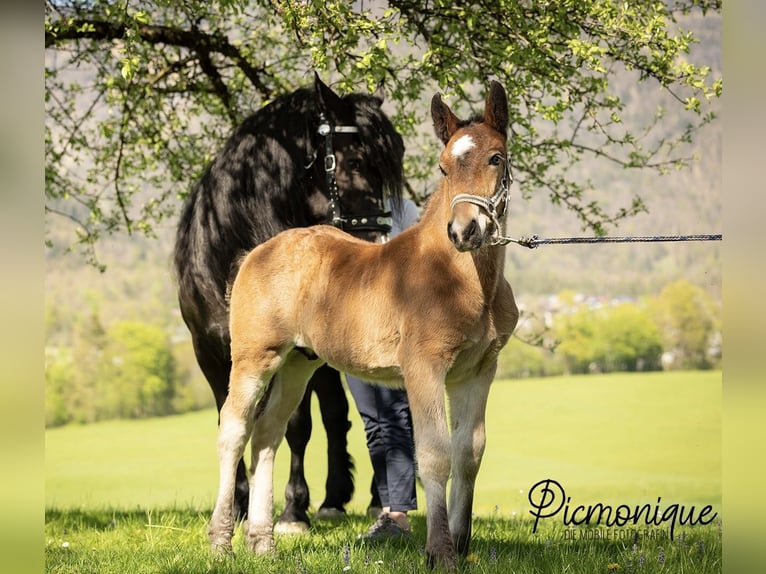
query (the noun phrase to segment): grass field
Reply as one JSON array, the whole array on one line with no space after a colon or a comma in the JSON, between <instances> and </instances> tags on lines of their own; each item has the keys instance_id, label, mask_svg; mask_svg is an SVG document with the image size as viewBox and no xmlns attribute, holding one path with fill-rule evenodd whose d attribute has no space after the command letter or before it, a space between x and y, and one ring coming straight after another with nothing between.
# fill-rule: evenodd
<instances>
[{"instance_id":1,"label":"grass field","mask_svg":"<svg viewBox=\"0 0 766 574\"><path fill-rule=\"evenodd\" d=\"M476 572L594 572L620 569L640 571L720 572L720 519L710 525L676 528L676 540L669 541L667 524L640 533L625 529L566 529L561 515L542 520L537 533L532 534L528 491L538 480L557 479L571 499L571 506L595 504L649 504L697 506L710 505L721 516L721 372L688 372L567 377L496 382L491 392L487 416L487 448L477 484L474 555L463 567ZM269 561L239 553L228 563L211 563L206 550L206 526L217 489L216 414L210 411L143 421L118 421L46 431L46 565L49 572L171 572L254 571L337 572L349 565L354 572L416 572L423 568L424 496L419 492L420 510L413 515L415 538L411 549L383 548L372 551L356 549L353 538L369 524L364 515L371 472L359 416L353 411L349 446L356 462L357 491L349 508L350 516L337 525L315 524L310 537L279 540L280 557ZM321 502L326 474L325 439L318 421L306 457L313 504ZM288 449L283 445L276 460L275 485L277 505L286 480Z\"/></svg>"}]
</instances>

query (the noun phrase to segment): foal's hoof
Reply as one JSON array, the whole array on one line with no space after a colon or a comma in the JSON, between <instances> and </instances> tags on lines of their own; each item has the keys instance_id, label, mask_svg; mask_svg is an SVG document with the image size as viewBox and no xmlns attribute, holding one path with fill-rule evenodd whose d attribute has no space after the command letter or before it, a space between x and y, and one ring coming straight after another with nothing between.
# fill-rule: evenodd
<instances>
[{"instance_id":1,"label":"foal's hoof","mask_svg":"<svg viewBox=\"0 0 766 574\"><path fill-rule=\"evenodd\" d=\"M316 519L321 520L335 520L346 516L346 512L342 510L337 508L327 507L323 507L318 510L316 515Z\"/></svg>"},{"instance_id":2,"label":"foal's hoof","mask_svg":"<svg viewBox=\"0 0 766 574\"><path fill-rule=\"evenodd\" d=\"M452 572L457 570L457 557L454 553L440 554L435 554L427 552L426 555L426 563L429 569L439 568L445 571Z\"/></svg>"},{"instance_id":3,"label":"foal's hoof","mask_svg":"<svg viewBox=\"0 0 766 574\"><path fill-rule=\"evenodd\" d=\"M230 558L234 556L234 554L231 542L227 542L219 543L215 542L211 542L210 548L213 555L216 560L224 560Z\"/></svg>"},{"instance_id":4,"label":"foal's hoof","mask_svg":"<svg viewBox=\"0 0 766 574\"><path fill-rule=\"evenodd\" d=\"M286 522L278 521L274 526L274 533L282 535L301 535L307 533L309 529L309 525L304 522Z\"/></svg>"},{"instance_id":5,"label":"foal's hoof","mask_svg":"<svg viewBox=\"0 0 766 574\"><path fill-rule=\"evenodd\" d=\"M249 550L257 555L267 555L272 554L277 550L272 536L254 536L246 535L246 545Z\"/></svg>"}]
</instances>

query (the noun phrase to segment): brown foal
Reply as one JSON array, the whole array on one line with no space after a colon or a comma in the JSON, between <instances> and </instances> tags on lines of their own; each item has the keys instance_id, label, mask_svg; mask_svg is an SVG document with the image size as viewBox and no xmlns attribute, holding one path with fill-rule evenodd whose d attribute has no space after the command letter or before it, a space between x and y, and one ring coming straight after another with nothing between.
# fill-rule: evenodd
<instances>
[{"instance_id":1,"label":"brown foal","mask_svg":"<svg viewBox=\"0 0 766 574\"><path fill-rule=\"evenodd\" d=\"M504 247L494 240L503 231L510 180L506 147L508 121L507 100L502 86L493 81L486 99L483 118L460 121L436 94L431 107L435 132L445 145L440 157L441 183L432 195L421 221L385 244L370 244L327 225L287 230L252 250L243 262L231 289L230 310L232 368L229 395L221 410L218 444L220 487L209 530L212 548L230 552L234 525L233 507L236 466L249 439L252 450L249 506L245 537L248 548L260 554L274 549L272 471L275 452L313 371L324 363L373 383L406 387L412 414L419 474L426 494L428 563L455 568L458 554L468 554L474 486L485 445L485 409L499 354L515 327L519 315L510 286L504 277ZM446 416L445 391L450 403L450 425ZM446 485L451 472L452 484L447 505Z\"/></svg>"}]
</instances>

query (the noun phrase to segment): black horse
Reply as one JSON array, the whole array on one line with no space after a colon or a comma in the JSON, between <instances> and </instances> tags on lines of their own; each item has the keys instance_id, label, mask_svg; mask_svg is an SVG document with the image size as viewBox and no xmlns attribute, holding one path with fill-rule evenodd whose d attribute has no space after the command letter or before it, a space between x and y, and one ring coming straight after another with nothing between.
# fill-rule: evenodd
<instances>
[{"instance_id":1,"label":"black horse","mask_svg":"<svg viewBox=\"0 0 766 574\"><path fill-rule=\"evenodd\" d=\"M281 96L246 119L231 136L192 189L184 205L178 227L174 254L180 311L191 334L196 358L213 392L219 411L227 395L231 365L227 290L236 273L242 255L284 229L330 222L372 242L385 236L391 225L386 200L400 198L403 185L403 141L382 109L382 92L371 95L354 93L339 97L316 76L314 85ZM328 435L328 473L325 498L318 511L327 515L343 513L353 493L353 462L347 450L348 404L338 372L326 367L315 372L302 402L290 420L286 434L291 451L290 478L285 492L286 506L277 523L284 530L308 528L309 493L303 470L304 451L312 430L310 403L312 389L318 396L323 423ZM241 459L237 471L236 514L245 517L248 506L248 483L244 464ZM371 506L379 505L374 492Z\"/></svg>"}]
</instances>

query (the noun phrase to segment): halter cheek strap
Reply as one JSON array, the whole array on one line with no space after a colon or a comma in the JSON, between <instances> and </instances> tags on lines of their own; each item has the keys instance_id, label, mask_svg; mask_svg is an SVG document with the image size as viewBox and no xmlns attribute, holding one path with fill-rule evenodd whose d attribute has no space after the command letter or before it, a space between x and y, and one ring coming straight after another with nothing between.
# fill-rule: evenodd
<instances>
[{"instance_id":1,"label":"halter cheek strap","mask_svg":"<svg viewBox=\"0 0 766 574\"><path fill-rule=\"evenodd\" d=\"M459 203L469 203L477 206L487 212L491 219L494 227L492 245L499 245L499 241L501 231L500 227L499 218L505 214L510 198L510 187L513 182L513 177L510 168L510 163L506 162L505 169L498 188L492 196L486 197L473 194L462 193L455 196L451 202L451 210Z\"/></svg>"},{"instance_id":2,"label":"halter cheek strap","mask_svg":"<svg viewBox=\"0 0 766 574\"><path fill-rule=\"evenodd\" d=\"M329 201L329 223L334 226L347 231L354 230L365 230L380 231L387 233L391 230L393 219L390 211L380 212L372 214L360 214L350 217L343 217L341 210L339 192L335 173L337 165L332 140L332 134L351 134L359 132L358 126L342 125L334 126L329 123L325 116L321 114L317 133L325 139L324 171Z\"/></svg>"},{"instance_id":3,"label":"halter cheek strap","mask_svg":"<svg viewBox=\"0 0 766 574\"><path fill-rule=\"evenodd\" d=\"M329 198L329 206L330 224L337 227L342 227L342 218L340 208L340 201L339 192L335 175L336 165L336 159L332 143L332 133L358 133L358 128L355 126L330 126L323 114L320 117L320 124L316 133L324 137L325 143L324 167L327 190Z\"/></svg>"}]
</instances>

